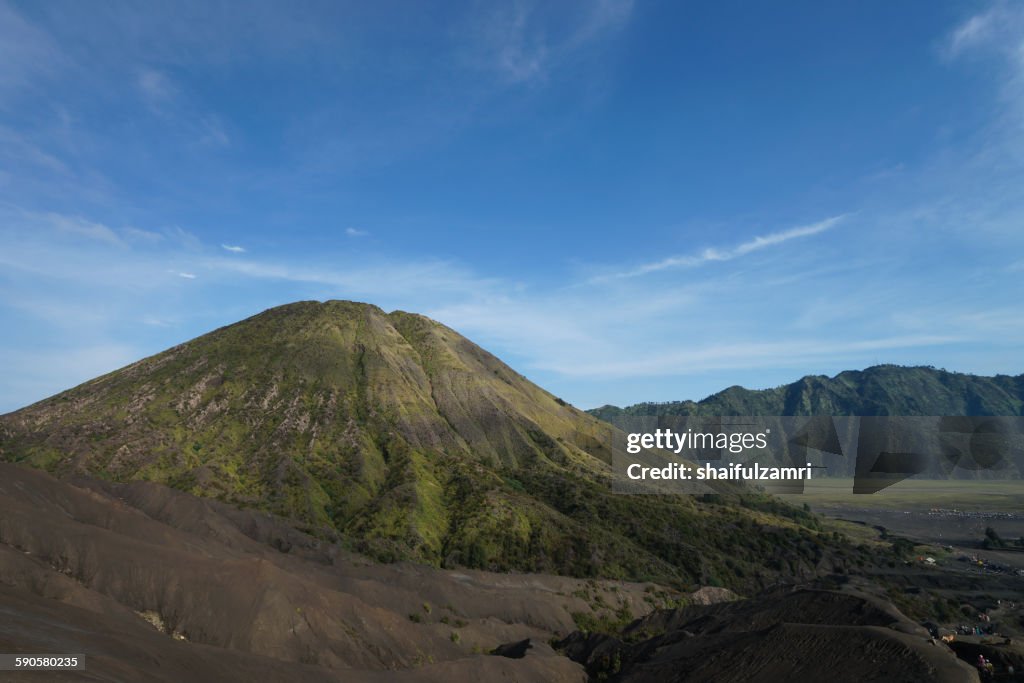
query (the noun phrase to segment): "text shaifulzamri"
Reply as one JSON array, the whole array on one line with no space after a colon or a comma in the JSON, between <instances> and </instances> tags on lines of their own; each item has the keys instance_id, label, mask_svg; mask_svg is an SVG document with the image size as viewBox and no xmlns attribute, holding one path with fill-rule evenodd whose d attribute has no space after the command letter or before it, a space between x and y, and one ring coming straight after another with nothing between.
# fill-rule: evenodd
<instances>
[{"instance_id":1,"label":"text shaifulzamri","mask_svg":"<svg viewBox=\"0 0 1024 683\"><path fill-rule=\"evenodd\" d=\"M711 464L691 465L680 463L670 463L661 467L648 467L635 462L628 467L626 473L629 478L635 480L696 480L700 481L719 480L811 480L813 467L811 462L805 467L765 467L758 464L731 463L727 465L716 466Z\"/></svg>"}]
</instances>

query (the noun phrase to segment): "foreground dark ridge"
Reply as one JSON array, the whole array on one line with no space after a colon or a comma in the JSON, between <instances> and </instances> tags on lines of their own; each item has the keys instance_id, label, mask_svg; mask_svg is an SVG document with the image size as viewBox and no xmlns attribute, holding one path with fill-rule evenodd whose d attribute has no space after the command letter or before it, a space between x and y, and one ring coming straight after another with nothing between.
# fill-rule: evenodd
<instances>
[{"instance_id":1,"label":"foreground dark ridge","mask_svg":"<svg viewBox=\"0 0 1024 683\"><path fill-rule=\"evenodd\" d=\"M587 680L674 681L822 680L840 683L859 681L977 681L975 674L888 604L861 594L803 590L774 592L754 600L699 606L730 597L727 591L706 589L688 597L691 606L643 614L679 601L680 595L655 585L574 579L546 575L448 571L412 565L380 565L294 530L284 520L184 494L153 483L115 484L77 476L72 484L30 468L0 463L0 651L14 653L83 653L88 671L68 674L5 673L4 681L77 680L220 683L259 681L474 683L495 680L582 683ZM582 625L620 637L576 631ZM561 646L570 658L557 654L547 642ZM487 655L494 649L509 656Z\"/></svg>"},{"instance_id":2,"label":"foreground dark ridge","mask_svg":"<svg viewBox=\"0 0 1024 683\"><path fill-rule=\"evenodd\" d=\"M888 683L951 683L978 680L977 672L944 645L930 640L925 630L905 617L889 603L854 590L844 592L806 589L772 592L748 600L659 611L631 623L615 635L575 633L556 645L575 661L585 665L592 679L637 683L671 683L743 681L818 681L843 682L884 681Z\"/></svg>"},{"instance_id":3,"label":"foreground dark ridge","mask_svg":"<svg viewBox=\"0 0 1024 683\"><path fill-rule=\"evenodd\" d=\"M862 551L821 533L813 516L761 496L725 497L710 504L690 497L620 496L609 493L610 426L544 391L453 330L424 317L349 301L291 303L221 329L0 418L0 458L37 466L64 477L82 473L113 481L153 481L201 496L279 514L302 529L380 560L412 560L439 566L655 580L681 587L711 583L747 590L842 569L864 559Z\"/></svg>"}]
</instances>

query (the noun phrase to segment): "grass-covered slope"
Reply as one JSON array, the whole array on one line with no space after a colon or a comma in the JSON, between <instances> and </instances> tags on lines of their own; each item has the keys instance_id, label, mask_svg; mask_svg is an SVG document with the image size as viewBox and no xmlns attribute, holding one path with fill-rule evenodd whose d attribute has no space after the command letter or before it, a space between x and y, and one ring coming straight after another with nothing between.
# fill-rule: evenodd
<instances>
[{"instance_id":1,"label":"grass-covered slope","mask_svg":"<svg viewBox=\"0 0 1024 683\"><path fill-rule=\"evenodd\" d=\"M662 403L641 403L624 408L609 405L588 411L595 416L607 420L620 416L675 415L681 416L754 415L777 416L839 415L878 416L992 415L1011 416L1024 414L1024 375L986 377L945 371L929 367L906 367L881 364L861 371L845 371L831 378L824 376L807 376L793 383L771 389L750 390L736 385L700 401L677 401Z\"/></svg>"},{"instance_id":2,"label":"grass-covered slope","mask_svg":"<svg viewBox=\"0 0 1024 683\"><path fill-rule=\"evenodd\" d=\"M800 511L749 497L743 505L711 505L686 497L618 496L608 489L609 426L550 395L456 332L424 317L354 302L301 302L276 308L206 335L0 418L0 457L41 467L62 476L82 472L117 481L150 480L195 494L284 515L304 529L343 539L354 549L384 560L408 559L441 565L687 582L717 582L734 586L764 584L780 574L794 575L833 569L854 559L817 537L814 519Z\"/></svg>"}]
</instances>

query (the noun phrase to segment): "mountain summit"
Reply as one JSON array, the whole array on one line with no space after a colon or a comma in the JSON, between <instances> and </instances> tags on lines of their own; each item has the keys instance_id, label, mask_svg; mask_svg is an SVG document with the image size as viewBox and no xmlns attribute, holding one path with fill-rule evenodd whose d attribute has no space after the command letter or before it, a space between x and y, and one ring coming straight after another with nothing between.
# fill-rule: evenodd
<instances>
[{"instance_id":1,"label":"mountain summit","mask_svg":"<svg viewBox=\"0 0 1024 683\"><path fill-rule=\"evenodd\" d=\"M287 304L218 330L0 418L0 457L45 468L61 476L83 473L118 481L146 480L290 518L300 528L333 537L374 558L507 570L548 571L581 576L654 577L673 582L716 581L732 584L770 579L764 553L780 555L777 572L800 573L831 569L830 554L803 550L816 522L807 514L766 499L748 498L744 506L710 504L688 497L624 496L612 494L607 484L611 427L546 392L458 333L423 316L351 302L330 301Z\"/></svg>"}]
</instances>

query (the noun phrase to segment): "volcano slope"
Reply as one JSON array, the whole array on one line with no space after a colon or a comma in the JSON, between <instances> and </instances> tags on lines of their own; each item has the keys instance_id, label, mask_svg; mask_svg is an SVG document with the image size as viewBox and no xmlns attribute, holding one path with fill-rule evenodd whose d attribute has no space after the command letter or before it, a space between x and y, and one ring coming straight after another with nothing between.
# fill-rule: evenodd
<instances>
[{"instance_id":1,"label":"volcano slope","mask_svg":"<svg viewBox=\"0 0 1024 683\"><path fill-rule=\"evenodd\" d=\"M434 566L542 572L574 576L655 580L669 585L714 584L750 591L776 582L839 570L868 559L858 549L819 532L816 520L807 513L753 494L706 502L689 497L625 496L610 493L611 427L537 387L487 352L445 326L418 315L347 302L287 304L211 333L0 418L0 458L46 469L61 478L81 474L116 482L147 481L288 519L297 528L381 561L410 560Z\"/></svg>"}]
</instances>

